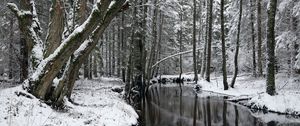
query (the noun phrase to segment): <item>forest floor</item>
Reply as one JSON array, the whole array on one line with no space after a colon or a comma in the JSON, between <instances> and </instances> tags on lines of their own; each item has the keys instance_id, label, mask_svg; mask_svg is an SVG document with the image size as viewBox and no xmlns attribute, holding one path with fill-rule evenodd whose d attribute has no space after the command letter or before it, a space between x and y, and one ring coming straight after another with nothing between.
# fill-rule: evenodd
<instances>
[{"instance_id":1,"label":"forest floor","mask_svg":"<svg viewBox=\"0 0 300 126\"><path fill-rule=\"evenodd\" d=\"M300 76L294 77L289 78L287 74L280 73L276 75L276 90L277 94L275 96L271 96L266 93L266 78L257 78L253 77L249 74L242 74L238 76L234 88L229 88L229 90L223 90L223 79L221 75L217 77L212 74L211 82L208 82L203 79L197 82L202 86L202 90L221 94L225 95L230 96L229 100L237 102L238 101L243 101L239 103L241 103L252 108L257 109L263 109L268 111L280 113L285 114L289 114L297 116L300 116ZM178 75L175 76L171 75L165 75L161 77L165 77L167 78L178 77ZM193 79L193 75L183 75L183 77ZM231 77L229 75L228 80L229 86L231 81ZM194 85L189 85L192 86Z\"/></svg>"},{"instance_id":2,"label":"forest floor","mask_svg":"<svg viewBox=\"0 0 300 126\"><path fill-rule=\"evenodd\" d=\"M118 93L111 90L113 88L119 88L124 86L120 79L106 78L102 78L98 80L78 80L75 85L76 85L72 95L73 100L76 104L76 105L66 101L66 110L61 111L57 111L53 109L49 106L42 102L37 99L31 99L21 96L18 97L15 93L17 91L22 91L21 86L11 87L3 89L4 88L0 89L0 126L40 126L44 125L49 126L81 126L85 125L94 126L130 126L137 123L138 116L134 109L129 105L122 99L124 93Z\"/></svg>"}]
</instances>

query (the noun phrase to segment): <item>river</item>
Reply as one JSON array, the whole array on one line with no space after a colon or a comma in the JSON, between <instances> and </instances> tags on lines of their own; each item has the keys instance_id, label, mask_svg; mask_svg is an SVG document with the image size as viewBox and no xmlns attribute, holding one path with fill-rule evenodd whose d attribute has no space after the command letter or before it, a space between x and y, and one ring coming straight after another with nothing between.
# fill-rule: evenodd
<instances>
[{"instance_id":1,"label":"river","mask_svg":"<svg viewBox=\"0 0 300 126\"><path fill-rule=\"evenodd\" d=\"M296 118L286 115L281 115L273 113L254 112L244 106L234 103L226 101L226 96L217 95L213 93L205 92L195 93L192 87L188 87L184 86L180 89L179 86L163 86L155 85L150 87L146 96L145 114L144 118L145 118L144 124L147 126L300 126L300 120Z\"/></svg>"}]
</instances>

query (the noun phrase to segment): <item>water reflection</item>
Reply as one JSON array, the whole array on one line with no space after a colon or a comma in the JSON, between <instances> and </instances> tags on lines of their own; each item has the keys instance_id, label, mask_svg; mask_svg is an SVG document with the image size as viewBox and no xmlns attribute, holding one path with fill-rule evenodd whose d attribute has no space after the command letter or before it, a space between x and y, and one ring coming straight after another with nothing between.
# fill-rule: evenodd
<instances>
[{"instance_id":1,"label":"water reflection","mask_svg":"<svg viewBox=\"0 0 300 126\"><path fill-rule=\"evenodd\" d=\"M292 123L284 121L279 123L278 120L270 120L270 119L266 121L259 118L254 117L249 110L245 107L226 102L222 97L218 96L214 96L205 92L199 94L195 94L191 88L182 86L182 88L176 87L153 86L147 94L145 110L145 122L146 126L300 126L300 123ZM281 118L285 118L286 117L278 116Z\"/></svg>"}]
</instances>

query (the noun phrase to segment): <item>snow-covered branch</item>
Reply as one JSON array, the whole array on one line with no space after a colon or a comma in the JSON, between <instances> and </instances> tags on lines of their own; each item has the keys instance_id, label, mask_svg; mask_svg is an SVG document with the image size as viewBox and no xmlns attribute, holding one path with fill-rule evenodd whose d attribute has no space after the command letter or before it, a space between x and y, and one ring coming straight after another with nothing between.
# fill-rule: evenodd
<instances>
[{"instance_id":1,"label":"snow-covered branch","mask_svg":"<svg viewBox=\"0 0 300 126\"><path fill-rule=\"evenodd\" d=\"M187 51L181 52L174 54L173 54L162 59L157 62L153 65L152 64L152 68L159 64L160 63L170 58L180 55L193 52L193 50L189 50ZM199 49L195 49L197 50L201 50L204 48L197 48Z\"/></svg>"},{"instance_id":2,"label":"snow-covered branch","mask_svg":"<svg viewBox=\"0 0 300 126\"><path fill-rule=\"evenodd\" d=\"M19 9L16 4L12 3L7 3L7 7L19 18L26 16L32 16L32 13L30 11L26 11L20 10Z\"/></svg>"}]
</instances>

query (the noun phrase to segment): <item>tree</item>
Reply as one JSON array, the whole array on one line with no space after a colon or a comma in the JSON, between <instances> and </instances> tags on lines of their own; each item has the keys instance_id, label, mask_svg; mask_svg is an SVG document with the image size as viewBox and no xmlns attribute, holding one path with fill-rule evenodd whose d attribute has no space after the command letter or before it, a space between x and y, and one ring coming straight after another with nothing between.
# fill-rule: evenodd
<instances>
[{"instance_id":1,"label":"tree","mask_svg":"<svg viewBox=\"0 0 300 126\"><path fill-rule=\"evenodd\" d=\"M55 104L60 102L67 93L72 91L71 86L75 83L68 83L62 82L67 80L70 75L75 75L72 71L74 67L82 62L96 45L97 41L96 41L102 34L110 22L116 15L124 4L126 0L120 0L112 4L111 5L112 1L106 0L101 0L96 3L88 19L82 24L76 28L64 39L59 43L61 43L55 50L52 54L45 58L41 55L43 50L42 41L39 35L41 34L36 10L35 5L33 0L21 0L20 9L13 3L9 3L8 6L15 14L17 16L19 23L20 31L24 34L27 45L31 45L27 47L30 57L31 64L30 68L33 72L31 76L24 83L24 88L26 89L36 97L47 101L51 101ZM61 83L51 92L52 83L54 78L56 77L68 60L69 62L64 70ZM49 99L52 94L58 96L53 99ZM53 3L58 2L54 0Z\"/></svg>"},{"instance_id":2,"label":"tree","mask_svg":"<svg viewBox=\"0 0 300 126\"><path fill-rule=\"evenodd\" d=\"M14 28L13 30L14 26L14 18L12 17L11 16L9 24L10 26L10 38L9 49L9 53L11 54L13 53L13 49L14 37L13 38L14 34ZM9 71L8 78L11 79L13 78L13 59L11 55L9 58Z\"/></svg>"},{"instance_id":3,"label":"tree","mask_svg":"<svg viewBox=\"0 0 300 126\"><path fill-rule=\"evenodd\" d=\"M207 56L206 61L207 59L206 66L206 81L210 82L210 76L211 60L211 52L212 36L212 23L213 25L212 19L213 13L212 15L213 5L213 0L207 0L211 2L207 3L209 4L209 9L208 7L209 12L208 23L208 31L207 38L208 36L207 43Z\"/></svg>"},{"instance_id":4,"label":"tree","mask_svg":"<svg viewBox=\"0 0 300 126\"><path fill-rule=\"evenodd\" d=\"M201 77L204 78L204 73L206 73L206 66L207 58L206 60L207 56L207 46L208 42L207 44L208 36L208 31L209 15L209 9L208 0L206 0L206 12L205 27L205 39L204 46L203 44L204 49L202 53L202 57L203 57L201 65L201 70L200 74L201 72Z\"/></svg>"},{"instance_id":5,"label":"tree","mask_svg":"<svg viewBox=\"0 0 300 126\"><path fill-rule=\"evenodd\" d=\"M266 82L267 86L266 92L270 95L274 96L276 92L275 89L275 44L276 46L275 39L275 20L276 12L277 0L270 0L269 3L267 11L268 13L267 38L267 61L266 65L267 67L267 73L266 78L267 78Z\"/></svg>"},{"instance_id":6,"label":"tree","mask_svg":"<svg viewBox=\"0 0 300 126\"><path fill-rule=\"evenodd\" d=\"M180 11L179 15L180 21L180 28L178 32L179 32L178 34L179 38L178 42L179 40L179 52L182 52L183 45L182 42L182 37L183 27L182 29L183 25L182 27L183 19L183 11L182 2L180 2L181 6L180 7ZM182 56L180 53L179 60L179 66L180 68L179 79L183 78L182 77L183 70L182 67L183 67L182 64ZM181 82L180 85L181 87Z\"/></svg>"},{"instance_id":7,"label":"tree","mask_svg":"<svg viewBox=\"0 0 300 126\"><path fill-rule=\"evenodd\" d=\"M253 68L252 72L254 77L256 77L256 58L255 43L255 35L254 20L254 13L255 9L253 8L255 8L254 1L252 0L250 0L250 4L251 12L250 16L251 24L250 22L251 28L251 33L252 49L252 62L253 66L252 70Z\"/></svg>"},{"instance_id":8,"label":"tree","mask_svg":"<svg viewBox=\"0 0 300 126\"><path fill-rule=\"evenodd\" d=\"M197 46L196 43L197 45L196 40L196 21L197 17L196 14L197 16L196 12L197 8L196 7L197 3L196 5L196 0L194 0L193 3L194 3L193 12L193 60L194 76L194 80L197 85L198 78L197 63L196 47Z\"/></svg>"},{"instance_id":9,"label":"tree","mask_svg":"<svg viewBox=\"0 0 300 126\"><path fill-rule=\"evenodd\" d=\"M225 39L225 32L224 28L225 30L224 26L225 28L224 24L225 20L224 22L224 0L221 0L220 9L221 25L221 34L222 50L222 68L223 78L223 82L224 90L228 90L227 76L226 65L226 54Z\"/></svg>"},{"instance_id":10,"label":"tree","mask_svg":"<svg viewBox=\"0 0 300 126\"><path fill-rule=\"evenodd\" d=\"M261 33L262 35L261 28L261 0L257 0L257 6L256 4L257 8L257 45L258 43L257 49L258 47L257 53L258 57L257 61L258 69L258 76L262 76L263 75L262 60L263 60L262 57L262 38Z\"/></svg>"},{"instance_id":11,"label":"tree","mask_svg":"<svg viewBox=\"0 0 300 126\"><path fill-rule=\"evenodd\" d=\"M240 42L239 44L240 34L241 25L242 11L242 0L240 0L239 15L238 25L237 34L236 45L235 49L234 64L234 73L232 81L230 86L233 88L234 88L234 86L238 72L238 58L239 50Z\"/></svg>"},{"instance_id":12,"label":"tree","mask_svg":"<svg viewBox=\"0 0 300 126\"><path fill-rule=\"evenodd\" d=\"M156 54L155 53L157 49L157 21L158 10L158 6L157 1L159 0L154 0L154 7L152 21L153 19L152 26L152 41L149 56L147 72L146 71L147 75L147 79L150 80L153 75L154 71L153 73L152 65L156 62L155 61Z\"/></svg>"},{"instance_id":13,"label":"tree","mask_svg":"<svg viewBox=\"0 0 300 126\"><path fill-rule=\"evenodd\" d=\"M125 77L126 75L125 76L126 71L126 67L125 58L126 60L125 56L126 52L125 51L125 45L126 45L124 41L124 12L121 12L121 35L120 34L121 38L120 37L121 41L121 50L123 53L121 56L121 65L122 63L121 70L122 78L123 82L126 82L125 78L127 77Z\"/></svg>"}]
</instances>

